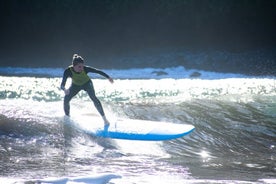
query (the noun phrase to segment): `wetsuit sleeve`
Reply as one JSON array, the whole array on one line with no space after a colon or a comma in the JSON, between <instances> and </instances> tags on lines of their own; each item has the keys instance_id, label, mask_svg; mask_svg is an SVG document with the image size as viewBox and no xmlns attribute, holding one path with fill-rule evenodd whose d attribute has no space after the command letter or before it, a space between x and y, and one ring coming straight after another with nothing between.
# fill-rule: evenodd
<instances>
[{"instance_id":1,"label":"wetsuit sleeve","mask_svg":"<svg viewBox=\"0 0 276 184\"><path fill-rule=\"evenodd\" d=\"M109 75L102 71L92 67L86 66L85 65L84 69L86 73L93 72L91 73L96 73L101 75L104 76L104 77L109 79L111 77Z\"/></svg>"},{"instance_id":2,"label":"wetsuit sleeve","mask_svg":"<svg viewBox=\"0 0 276 184\"><path fill-rule=\"evenodd\" d=\"M68 68L64 71L62 81L60 87L62 90L65 90L65 85L68 77L71 76L71 73L69 68Z\"/></svg>"}]
</instances>

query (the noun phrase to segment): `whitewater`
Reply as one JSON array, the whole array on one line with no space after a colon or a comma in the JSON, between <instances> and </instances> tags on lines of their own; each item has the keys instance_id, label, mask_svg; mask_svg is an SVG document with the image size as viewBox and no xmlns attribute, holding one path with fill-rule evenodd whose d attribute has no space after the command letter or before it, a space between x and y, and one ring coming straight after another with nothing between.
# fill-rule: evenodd
<instances>
[{"instance_id":1,"label":"whitewater","mask_svg":"<svg viewBox=\"0 0 276 184\"><path fill-rule=\"evenodd\" d=\"M179 124L190 124L195 126L195 130L191 134L175 140L154 142L118 140L98 138L90 136L68 124L68 117L64 116L63 107L63 92L59 88L63 72L63 68L20 68L6 67L0 68L0 183L32 184L37 183L112 183L116 184L127 183L137 184L166 183L180 184L185 183L253 183L276 183L276 91L276 78L267 76L259 77L236 74L210 72L198 70L187 70L181 66L168 68L102 69L114 79L114 85L94 74L90 75L94 84L96 94L102 103L108 118L115 119L119 117L159 121L167 121ZM71 116L75 119L81 119L82 115L99 115L86 93L82 91L71 102Z\"/></svg>"}]
</instances>

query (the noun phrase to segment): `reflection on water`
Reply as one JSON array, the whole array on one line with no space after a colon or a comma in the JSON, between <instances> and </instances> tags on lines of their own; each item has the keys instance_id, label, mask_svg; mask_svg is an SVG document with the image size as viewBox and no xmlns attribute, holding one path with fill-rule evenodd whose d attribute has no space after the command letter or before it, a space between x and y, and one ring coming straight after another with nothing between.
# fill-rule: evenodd
<instances>
[{"instance_id":1,"label":"reflection on water","mask_svg":"<svg viewBox=\"0 0 276 184\"><path fill-rule=\"evenodd\" d=\"M127 141L98 138L90 136L78 129L70 126L63 114L62 103L63 93L56 87L61 80L54 78L17 78L1 77L0 89L0 181L15 181L9 178L15 178L18 183L21 179L30 181L35 178L88 176L102 174L117 174L123 177L110 182L115 183L232 183L268 183L276 178L275 155L275 147L276 127L275 120L276 100L275 79L235 79L213 80L168 79L164 80L117 80L112 86L99 80L95 80L97 94L102 101L108 117L120 117L191 124L197 128L189 135L178 139L160 142ZM77 118L79 114L89 114L98 115L92 103L84 92L71 101L72 114Z\"/></svg>"}]
</instances>

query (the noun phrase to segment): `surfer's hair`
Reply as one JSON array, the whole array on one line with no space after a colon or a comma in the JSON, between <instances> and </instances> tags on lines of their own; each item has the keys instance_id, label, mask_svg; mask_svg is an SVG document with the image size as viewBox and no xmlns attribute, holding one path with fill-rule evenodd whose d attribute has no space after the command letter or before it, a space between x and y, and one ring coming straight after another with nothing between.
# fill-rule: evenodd
<instances>
[{"instance_id":1,"label":"surfer's hair","mask_svg":"<svg viewBox=\"0 0 276 184\"><path fill-rule=\"evenodd\" d=\"M79 55L78 54L74 54L73 57L72 61L72 65L74 66L80 63L84 63L84 59Z\"/></svg>"}]
</instances>

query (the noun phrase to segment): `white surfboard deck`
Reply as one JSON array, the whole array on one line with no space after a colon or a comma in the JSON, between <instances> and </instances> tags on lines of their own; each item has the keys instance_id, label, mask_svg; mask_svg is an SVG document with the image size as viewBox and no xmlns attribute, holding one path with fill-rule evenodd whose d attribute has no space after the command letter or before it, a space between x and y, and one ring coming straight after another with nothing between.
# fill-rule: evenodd
<instances>
[{"instance_id":1,"label":"white surfboard deck","mask_svg":"<svg viewBox=\"0 0 276 184\"><path fill-rule=\"evenodd\" d=\"M93 136L109 138L116 139L137 140L154 141L161 141L179 138L186 135L190 133L194 130L194 126L185 124L178 124L166 122L153 121L132 119L118 119L115 121L110 121L110 126L104 126L103 120L99 117L91 116L85 116L80 119L71 121L75 126L84 131L84 132Z\"/></svg>"}]
</instances>

